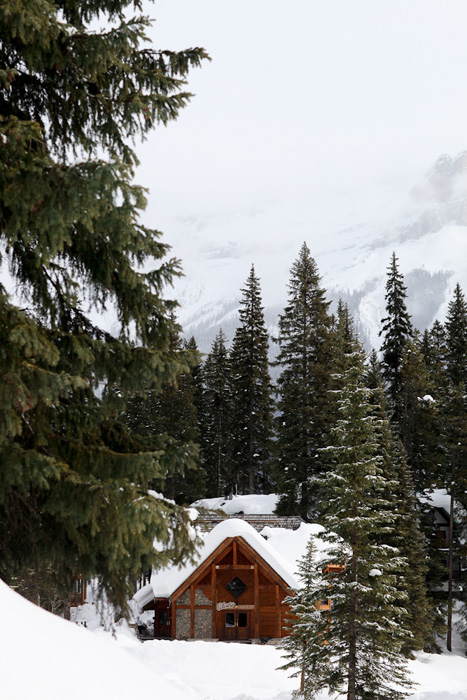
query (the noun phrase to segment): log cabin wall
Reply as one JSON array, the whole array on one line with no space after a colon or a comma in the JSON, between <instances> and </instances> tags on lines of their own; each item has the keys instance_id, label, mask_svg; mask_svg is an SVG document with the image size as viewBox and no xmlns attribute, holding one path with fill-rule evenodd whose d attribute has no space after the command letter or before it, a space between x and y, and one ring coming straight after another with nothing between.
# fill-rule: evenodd
<instances>
[{"instance_id":1,"label":"log cabin wall","mask_svg":"<svg viewBox=\"0 0 467 700\"><path fill-rule=\"evenodd\" d=\"M218 639L228 641L239 641L255 638L274 638L286 636L285 622L290 609L283 601L291 592L277 573L244 541L239 538L230 538L210 556L172 596L172 638L183 639Z\"/></svg>"}]
</instances>

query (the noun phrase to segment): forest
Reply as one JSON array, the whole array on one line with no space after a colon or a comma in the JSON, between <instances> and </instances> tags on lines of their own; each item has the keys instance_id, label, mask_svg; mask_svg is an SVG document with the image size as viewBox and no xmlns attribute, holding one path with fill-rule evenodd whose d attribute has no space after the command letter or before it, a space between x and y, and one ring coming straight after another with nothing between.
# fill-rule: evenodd
<instances>
[{"instance_id":1,"label":"forest","mask_svg":"<svg viewBox=\"0 0 467 700\"><path fill-rule=\"evenodd\" d=\"M253 266L242 290L237 329L230 344L221 330L205 358L198 351L195 337L186 341L176 317L178 303L165 291L182 272L159 231L140 222L148 200L146 190L134 182L138 159L133 145L155 127L175 120L192 98L186 82L190 71L211 59L200 46L180 51L152 48L147 33L150 23L139 0L33 0L26 2L5 1L0 6L0 577L9 585L48 608L65 599L77 575L92 579L118 615L126 616L134 578L154 567L193 561L198 543L186 505L201 497L235 493L280 493L278 514L299 514L304 521L324 524L329 549L327 570L342 569L332 580L317 576L312 547L302 564L303 590L292 605L301 624L290 637L290 659L304 671L302 689L310 696L325 685L337 690L347 683L352 698L397 698L389 686L405 680L400 659L420 649L437 651L443 633L450 651L455 597L454 564L462 558L463 533L467 524L467 303L458 284L445 318L421 333L411 323L404 284L395 252L389 261L380 348L365 353L347 306L339 300L333 314L315 261L305 242L290 272L287 301L272 339L264 322L260 283ZM449 537L441 541L426 499L433 489L445 489L450 496ZM328 615L317 615L317 600L326 599L331 585L333 603ZM116 318L112 332L103 322L107 312ZM375 691L381 678L390 689Z\"/></svg>"},{"instance_id":2,"label":"forest","mask_svg":"<svg viewBox=\"0 0 467 700\"><path fill-rule=\"evenodd\" d=\"M218 332L210 352L172 386L131 402L124 419L134 432L148 436L167 431L182 444L188 441L200 446L196 467L170 479L165 492L180 503L235 493L281 493L277 514L301 516L305 521L329 523L333 508L339 503L335 469L343 461L341 452L355 421L354 447L368 451L379 475L386 480L386 502L381 492L377 498L391 511L389 540L407 560L405 583L409 596L410 626L413 636L407 647L437 650L436 638L447 625L448 643L451 635L453 603L461 574L459 567L465 555L461 544L466 525L467 421L465 384L467 376L467 305L461 287L457 285L444 323L437 321L422 333L413 327L407 308L407 292L395 252L387 269L385 317L381 319L381 348L365 352L359 341L356 325L345 304L339 301L333 315L314 260L305 242L291 270L287 305L279 318L277 338L270 338L264 321L260 283L253 266L242 290L237 329L230 347L222 330ZM432 490L442 488L451 496L449 541L442 541L426 498ZM362 491L362 503L376 521L381 506L371 493ZM196 351L196 339L184 340L179 333L172 338L173 348ZM352 387L362 392L352 409L345 408L346 394ZM272 343L279 347L274 360L270 361Z\"/></svg>"}]
</instances>

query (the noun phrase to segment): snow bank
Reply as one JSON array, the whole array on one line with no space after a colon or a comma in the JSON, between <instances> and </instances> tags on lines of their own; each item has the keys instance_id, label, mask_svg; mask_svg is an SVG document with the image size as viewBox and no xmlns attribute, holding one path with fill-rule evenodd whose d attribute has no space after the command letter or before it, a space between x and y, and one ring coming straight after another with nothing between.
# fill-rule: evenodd
<instances>
[{"instance_id":1,"label":"snow bank","mask_svg":"<svg viewBox=\"0 0 467 700\"><path fill-rule=\"evenodd\" d=\"M157 688L158 696L168 700L186 700L194 695L180 690L171 682L155 675L153 671L118 647L107 634L102 638L86 629L55 616L34 605L10 589L4 582L0 580L0 655L2 671L0 681L0 698L7 700L25 700L30 697L36 700L83 700L83 698L105 700L126 700L133 697L145 697L149 691ZM126 643L135 648L143 645L135 639Z\"/></svg>"},{"instance_id":2,"label":"snow bank","mask_svg":"<svg viewBox=\"0 0 467 700\"><path fill-rule=\"evenodd\" d=\"M221 498L201 499L191 505L196 508L204 508L208 510L220 510L229 515L233 515L242 513L246 515L257 515L259 514L270 515L274 513L279 497L277 494L262 495L248 495L234 496L230 499Z\"/></svg>"},{"instance_id":3,"label":"snow bank","mask_svg":"<svg viewBox=\"0 0 467 700\"><path fill-rule=\"evenodd\" d=\"M129 652L163 678L175 684L187 693L191 691L197 700L291 700L293 690L298 688L299 679L291 679L287 673L278 669L282 662L280 652L272 646L248 645L216 642L153 641L129 648ZM409 662L409 669L417 685L414 693L409 696L410 700L467 700L467 660L461 656L433 655L420 653L415 660ZM328 693L319 694L319 700L328 700Z\"/></svg>"},{"instance_id":4,"label":"snow bank","mask_svg":"<svg viewBox=\"0 0 467 700\"><path fill-rule=\"evenodd\" d=\"M115 640L101 629L93 632L58 618L26 601L0 581L0 657L2 661L2 673L0 681L0 698L7 700L64 700L96 700L127 700L134 697L146 697L152 693L165 700L292 700L292 691L298 687L298 681L279 669L282 662L280 653L272 646L204 642L156 641L141 643L127 634L118 633ZM454 654L432 655L421 653L408 665L417 686L409 700L467 700L467 662L459 645ZM80 615L91 622L94 605L88 607ZM285 533L276 533L277 537L285 547ZM328 694L322 693L317 700L328 700ZM299 539L304 538L304 532L295 531Z\"/></svg>"}]
</instances>

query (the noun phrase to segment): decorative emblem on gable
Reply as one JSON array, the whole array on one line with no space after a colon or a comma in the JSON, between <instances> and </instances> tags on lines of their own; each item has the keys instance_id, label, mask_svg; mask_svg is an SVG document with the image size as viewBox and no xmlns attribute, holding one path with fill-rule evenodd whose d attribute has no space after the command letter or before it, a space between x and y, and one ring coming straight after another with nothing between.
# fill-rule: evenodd
<instances>
[{"instance_id":1,"label":"decorative emblem on gable","mask_svg":"<svg viewBox=\"0 0 467 700\"><path fill-rule=\"evenodd\" d=\"M236 575L226 586L226 588L233 597L237 598L247 589L247 585Z\"/></svg>"}]
</instances>

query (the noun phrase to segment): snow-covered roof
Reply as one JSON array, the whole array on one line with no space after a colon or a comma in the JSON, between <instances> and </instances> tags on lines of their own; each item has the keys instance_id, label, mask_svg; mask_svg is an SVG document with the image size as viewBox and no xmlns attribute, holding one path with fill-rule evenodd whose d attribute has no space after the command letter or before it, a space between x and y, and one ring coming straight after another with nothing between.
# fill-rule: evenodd
<instances>
[{"instance_id":1,"label":"snow-covered roof","mask_svg":"<svg viewBox=\"0 0 467 700\"><path fill-rule=\"evenodd\" d=\"M221 510L228 515L233 515L243 513L246 515L270 515L274 513L276 508L279 497L278 493L265 495L251 494L253 495L244 495L238 496L234 495L230 498L220 498L201 499L192 504L193 508L204 508L208 510Z\"/></svg>"},{"instance_id":2,"label":"snow-covered roof","mask_svg":"<svg viewBox=\"0 0 467 700\"><path fill-rule=\"evenodd\" d=\"M426 496L420 497L422 501L431 505L438 508L444 508L449 514L450 508L450 496L445 489L434 489L426 494Z\"/></svg>"},{"instance_id":3,"label":"snow-covered roof","mask_svg":"<svg viewBox=\"0 0 467 700\"><path fill-rule=\"evenodd\" d=\"M140 610L154 598L169 598L191 575L227 538L240 537L259 554L262 558L284 581L291 589L297 589L300 585L295 573L297 569L297 561L304 553L307 542L311 534L317 534L321 527L317 525L303 525L296 531L288 531L281 528L265 528L264 533L268 539L259 534L248 522L233 518L220 523L209 532L203 535L204 543L199 549L196 564L189 564L180 568L176 566L168 566L154 573L149 584L136 593L133 599ZM277 538L284 546L275 548L272 543ZM290 556L284 556L279 549L285 549ZM293 539L295 546L291 545Z\"/></svg>"}]
</instances>

